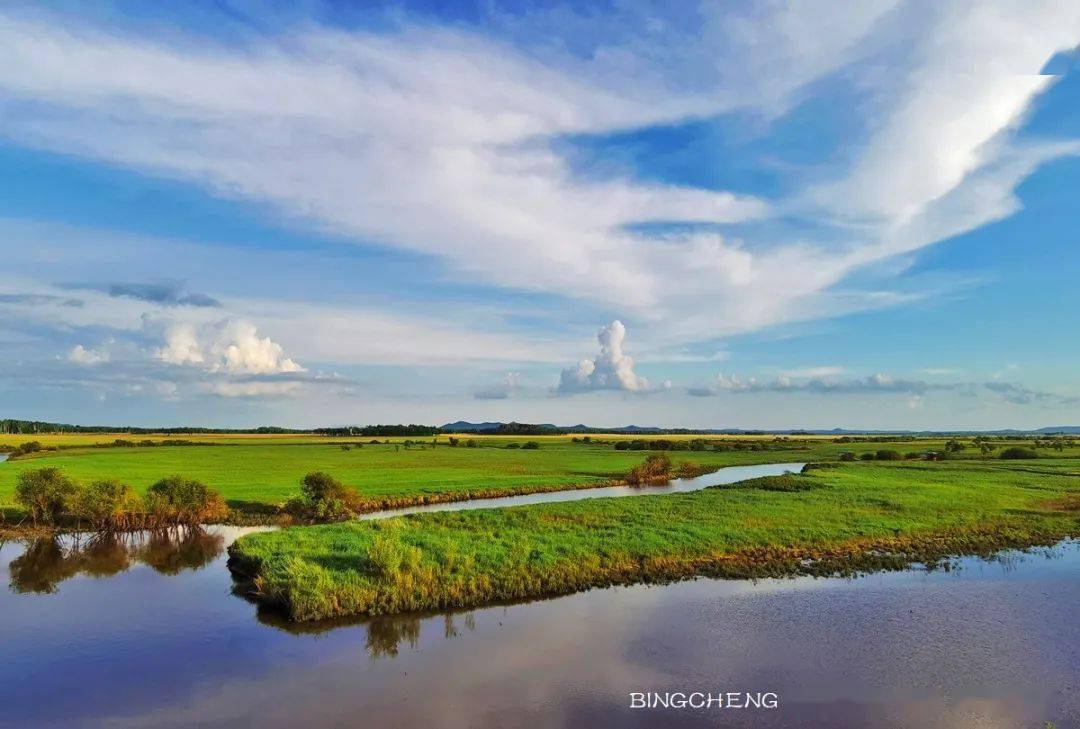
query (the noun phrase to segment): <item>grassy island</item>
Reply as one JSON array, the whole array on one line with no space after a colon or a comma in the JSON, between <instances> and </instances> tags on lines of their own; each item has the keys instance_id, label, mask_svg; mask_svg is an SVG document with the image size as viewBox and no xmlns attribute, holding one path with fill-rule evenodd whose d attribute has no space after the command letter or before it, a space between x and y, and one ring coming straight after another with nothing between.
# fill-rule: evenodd
<instances>
[{"instance_id":1,"label":"grassy island","mask_svg":"<svg viewBox=\"0 0 1080 729\"><path fill-rule=\"evenodd\" d=\"M593 500L474 511L419 514L380 521L293 528L245 536L231 547L232 566L256 599L281 607L294 620L477 606L493 602L556 595L603 585L678 579L696 575L740 577L831 573L906 566L914 561L934 561L951 554L988 553L998 549L1048 543L1080 533L1080 459L1061 458L1022 461L862 462L833 464L798 475L757 479L691 493Z\"/></svg>"}]
</instances>

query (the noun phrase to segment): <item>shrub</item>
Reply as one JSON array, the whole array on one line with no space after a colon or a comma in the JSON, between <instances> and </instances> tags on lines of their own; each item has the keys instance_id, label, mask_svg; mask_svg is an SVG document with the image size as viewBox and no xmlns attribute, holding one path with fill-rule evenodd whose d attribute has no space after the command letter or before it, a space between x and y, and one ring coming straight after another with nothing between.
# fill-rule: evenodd
<instances>
[{"instance_id":1,"label":"shrub","mask_svg":"<svg viewBox=\"0 0 1080 729\"><path fill-rule=\"evenodd\" d=\"M875 454L872 452L867 452L860 454L859 459L863 461L871 461L875 459Z\"/></svg>"},{"instance_id":2,"label":"shrub","mask_svg":"<svg viewBox=\"0 0 1080 729\"><path fill-rule=\"evenodd\" d=\"M876 460L889 461L901 460L901 455L898 451L889 449L881 449L876 452Z\"/></svg>"},{"instance_id":3,"label":"shrub","mask_svg":"<svg viewBox=\"0 0 1080 729\"><path fill-rule=\"evenodd\" d=\"M1034 450L1022 447L1011 447L1004 450L1000 453L999 458L1004 459L1034 459L1038 457L1037 453Z\"/></svg>"},{"instance_id":4,"label":"shrub","mask_svg":"<svg viewBox=\"0 0 1080 729\"><path fill-rule=\"evenodd\" d=\"M143 509L142 501L129 486L117 480L98 480L86 487L78 489L72 501L71 514L75 519L88 521L96 530L132 529L142 525Z\"/></svg>"},{"instance_id":5,"label":"shrub","mask_svg":"<svg viewBox=\"0 0 1080 729\"><path fill-rule=\"evenodd\" d=\"M39 452L44 450L44 446L38 441L29 441L21 444L9 452L9 457L13 459L26 454Z\"/></svg>"},{"instance_id":6,"label":"shrub","mask_svg":"<svg viewBox=\"0 0 1080 729\"><path fill-rule=\"evenodd\" d=\"M474 439L467 439L465 445L468 448L478 448L478 442Z\"/></svg>"},{"instance_id":7,"label":"shrub","mask_svg":"<svg viewBox=\"0 0 1080 729\"><path fill-rule=\"evenodd\" d=\"M677 470L676 475L680 478L693 478L700 474L700 467L690 461L682 461Z\"/></svg>"},{"instance_id":8,"label":"shrub","mask_svg":"<svg viewBox=\"0 0 1080 729\"><path fill-rule=\"evenodd\" d=\"M516 449L520 448L520 444L519 444L515 442L511 442L506 444L505 448L510 449Z\"/></svg>"},{"instance_id":9,"label":"shrub","mask_svg":"<svg viewBox=\"0 0 1080 729\"><path fill-rule=\"evenodd\" d=\"M839 454L839 460L841 461L848 462L855 461L856 457L854 453L849 451L844 451Z\"/></svg>"},{"instance_id":10,"label":"shrub","mask_svg":"<svg viewBox=\"0 0 1080 729\"><path fill-rule=\"evenodd\" d=\"M48 524L55 524L66 513L78 489L75 483L63 474L59 469L51 467L27 471L19 474L16 479L15 500L26 509L35 525L41 520Z\"/></svg>"},{"instance_id":11,"label":"shrub","mask_svg":"<svg viewBox=\"0 0 1080 729\"><path fill-rule=\"evenodd\" d=\"M922 453L915 451L909 451L904 454L904 460L918 460L922 458Z\"/></svg>"},{"instance_id":12,"label":"shrub","mask_svg":"<svg viewBox=\"0 0 1080 729\"><path fill-rule=\"evenodd\" d=\"M301 491L305 497L313 501L333 499L341 499L347 496L348 488L325 472L310 472L301 479Z\"/></svg>"},{"instance_id":13,"label":"shrub","mask_svg":"<svg viewBox=\"0 0 1080 729\"><path fill-rule=\"evenodd\" d=\"M160 523L183 524L195 524L224 518L227 514L228 510L221 496L201 482L176 475L162 479L149 487L146 496L148 510Z\"/></svg>"},{"instance_id":14,"label":"shrub","mask_svg":"<svg viewBox=\"0 0 1080 729\"><path fill-rule=\"evenodd\" d=\"M312 521L334 521L352 518L359 505L360 498L356 490L343 484L324 472L310 472L301 479L301 495L290 498L280 509L298 519Z\"/></svg>"},{"instance_id":15,"label":"shrub","mask_svg":"<svg viewBox=\"0 0 1080 729\"><path fill-rule=\"evenodd\" d=\"M672 469L672 463L666 454L650 454L642 464L631 469L626 479L629 484L634 485L643 484L660 481L670 480Z\"/></svg>"},{"instance_id":16,"label":"shrub","mask_svg":"<svg viewBox=\"0 0 1080 729\"><path fill-rule=\"evenodd\" d=\"M538 450L540 446L538 442L533 441L529 441L521 445L522 449L534 450Z\"/></svg>"},{"instance_id":17,"label":"shrub","mask_svg":"<svg viewBox=\"0 0 1080 729\"><path fill-rule=\"evenodd\" d=\"M624 440L620 440L615 442L614 449L621 451L625 450L629 450L630 446L629 442Z\"/></svg>"}]
</instances>

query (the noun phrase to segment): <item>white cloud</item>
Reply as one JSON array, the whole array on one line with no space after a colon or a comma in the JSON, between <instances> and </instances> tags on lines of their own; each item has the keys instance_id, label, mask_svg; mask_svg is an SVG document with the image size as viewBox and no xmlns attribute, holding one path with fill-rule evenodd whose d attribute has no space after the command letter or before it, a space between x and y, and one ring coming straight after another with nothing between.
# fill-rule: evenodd
<instances>
[{"instance_id":1,"label":"white cloud","mask_svg":"<svg viewBox=\"0 0 1080 729\"><path fill-rule=\"evenodd\" d=\"M67 359L72 362L84 365L94 365L108 362L110 358L108 352L102 349L90 349L86 348L82 345L76 345L68 352Z\"/></svg>"},{"instance_id":2,"label":"white cloud","mask_svg":"<svg viewBox=\"0 0 1080 729\"><path fill-rule=\"evenodd\" d=\"M509 398L520 387L521 377L520 373L513 372L509 372L497 383L481 389L474 393L474 398L481 400L500 400Z\"/></svg>"},{"instance_id":3,"label":"white cloud","mask_svg":"<svg viewBox=\"0 0 1080 729\"><path fill-rule=\"evenodd\" d=\"M1075 3L1036 3L1009 7L959 3L911 13L889 1L860 3L832 14L811 3L758 4L742 9L704 7L687 25L668 18L589 31L602 37L586 54L573 56L558 42L520 49L462 31L404 25L391 32L333 32L313 27L228 48L173 36L165 40L112 33L70 22L28 22L0 15L0 133L13 142L88 157L200 184L222 196L262 202L317 228L442 259L468 280L598 302L605 310L655 326L640 333L659 348L902 302L911 297L883 290L837 291L848 278L865 267L1010 214L1020 205L1011 191L1040 163L1077 150L1071 143L1018 146L1009 134L1052 80L1036 74L1050 55L1077 42L1080 12ZM839 69L882 92L851 112L864 115L865 137L854 135L827 183L773 203L728 192L642 182L626 174L578 176L554 139L687 121L740 108L770 118L796 102L808 85ZM356 337L312 316L280 314L274 336L305 359L448 362L489 355L501 361L552 359L547 347L452 324L447 330L409 318L399 335L391 314L339 311L335 315ZM652 237L627 231L630 224L674 219L720 223L768 218L777 211L839 226L804 240L768 232L744 241L711 232ZM182 331L164 348L166 360L205 365L210 354ZM242 371L278 355L255 348L231 360ZM588 382L588 363L569 378Z\"/></svg>"},{"instance_id":4,"label":"white cloud","mask_svg":"<svg viewBox=\"0 0 1080 729\"><path fill-rule=\"evenodd\" d=\"M1080 6L1074 3L1041 2L1019 5L979 3L944 4L930 15L936 20L919 34L909 56L915 64L899 86L894 101L849 175L834 187L820 193L829 198L829 206L853 215L877 218L892 224L906 222L922 212L931 203L957 188L969 176L1001 152L1001 134L1022 119L1033 98L1053 82L1053 77L1039 75L1042 67L1058 51L1074 47L1080 34Z\"/></svg>"},{"instance_id":5,"label":"white cloud","mask_svg":"<svg viewBox=\"0 0 1080 729\"><path fill-rule=\"evenodd\" d=\"M304 368L285 355L282 346L267 337L259 337L256 326L245 320L227 319L222 321L199 325L188 322L170 322L165 325L164 346L157 350L156 355L161 361L171 364L200 366L210 372L221 372L233 375L260 375L305 372Z\"/></svg>"},{"instance_id":6,"label":"white cloud","mask_svg":"<svg viewBox=\"0 0 1080 729\"><path fill-rule=\"evenodd\" d=\"M687 388L687 394L698 397L710 397L728 393L806 393L820 395L903 395L910 409L922 408L929 393L956 393L973 396L988 394L1015 405L1073 406L1080 402L1080 396L1033 389L1016 383L993 380L984 382L962 381L944 382L896 377L883 373L877 373L866 377L798 379L783 375L771 380L760 380L754 377L744 379L737 376L719 373L711 386Z\"/></svg>"},{"instance_id":7,"label":"white cloud","mask_svg":"<svg viewBox=\"0 0 1080 729\"><path fill-rule=\"evenodd\" d=\"M634 373L634 360L623 352L623 345L626 335L626 328L620 321L616 320L600 329L597 336L600 346L600 353L593 360L585 359L580 361L576 367L566 369L562 371L557 389L557 393L566 394L600 390L642 391L648 389L648 381Z\"/></svg>"},{"instance_id":8,"label":"white cloud","mask_svg":"<svg viewBox=\"0 0 1080 729\"><path fill-rule=\"evenodd\" d=\"M842 374L846 371L846 368L839 366L814 366L812 367L805 367L783 370L780 375L791 378L816 378L831 377Z\"/></svg>"},{"instance_id":9,"label":"white cloud","mask_svg":"<svg viewBox=\"0 0 1080 729\"><path fill-rule=\"evenodd\" d=\"M248 382L219 381L206 384L207 391L223 397L274 397L295 394L302 384L298 382Z\"/></svg>"}]
</instances>

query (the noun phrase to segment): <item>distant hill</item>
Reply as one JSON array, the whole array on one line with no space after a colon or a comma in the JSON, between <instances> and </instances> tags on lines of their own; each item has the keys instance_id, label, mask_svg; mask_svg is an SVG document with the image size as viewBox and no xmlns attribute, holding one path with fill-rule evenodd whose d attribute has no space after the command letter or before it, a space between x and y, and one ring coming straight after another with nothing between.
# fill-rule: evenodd
<instances>
[{"instance_id":1,"label":"distant hill","mask_svg":"<svg viewBox=\"0 0 1080 729\"><path fill-rule=\"evenodd\" d=\"M476 423L460 420L451 423L447 423L440 426L441 430L453 432L474 432L492 430L496 430L501 427L504 423L496 422L484 422Z\"/></svg>"}]
</instances>

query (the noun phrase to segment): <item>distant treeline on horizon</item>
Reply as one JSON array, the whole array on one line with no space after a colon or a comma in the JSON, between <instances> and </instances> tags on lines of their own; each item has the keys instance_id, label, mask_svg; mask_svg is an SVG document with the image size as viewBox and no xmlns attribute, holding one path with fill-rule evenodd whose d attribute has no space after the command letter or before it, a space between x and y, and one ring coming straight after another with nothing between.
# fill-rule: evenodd
<instances>
[{"instance_id":1,"label":"distant treeline on horizon","mask_svg":"<svg viewBox=\"0 0 1080 729\"><path fill-rule=\"evenodd\" d=\"M1080 426L1059 426L1028 430L1005 429L989 431L903 431L834 429L828 430L771 430L666 428L630 426L610 428L599 428L582 425L563 427L547 424L483 422L473 423L462 421L437 426L414 424L385 424L297 429L272 426L249 428L170 427L89 426L15 419L0 419L0 434L114 433L183 435L200 434L271 434L318 435L332 437L422 437L453 433L514 436L618 433L622 434L657 435L775 435L798 436L821 435L870 435L933 436L975 434L1029 434L1080 433Z\"/></svg>"}]
</instances>

